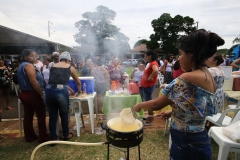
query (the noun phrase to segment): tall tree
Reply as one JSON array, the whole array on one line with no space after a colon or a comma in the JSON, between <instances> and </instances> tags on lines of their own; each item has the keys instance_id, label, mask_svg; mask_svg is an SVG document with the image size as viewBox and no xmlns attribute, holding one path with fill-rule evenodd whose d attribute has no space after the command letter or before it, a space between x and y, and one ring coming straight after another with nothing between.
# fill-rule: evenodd
<instances>
[{"instance_id":1,"label":"tall tree","mask_svg":"<svg viewBox=\"0 0 240 160\"><path fill-rule=\"evenodd\" d=\"M151 23L154 30L155 34L150 35L150 41L147 43L147 47L153 49L160 48L164 49L166 53L170 52L175 54L178 52L177 51L176 47L177 43L181 37L192 32L192 31L196 30L196 26L194 26L194 19L189 17L190 16L182 17L181 15L177 15L173 18L167 13L163 13L158 19L154 19Z\"/></svg>"},{"instance_id":2,"label":"tall tree","mask_svg":"<svg viewBox=\"0 0 240 160\"><path fill-rule=\"evenodd\" d=\"M235 43L240 44L240 35L233 40L233 45Z\"/></svg>"},{"instance_id":3,"label":"tall tree","mask_svg":"<svg viewBox=\"0 0 240 160\"><path fill-rule=\"evenodd\" d=\"M86 12L81 15L84 19L79 21L75 23L75 27L78 28L78 33L74 35L75 41L80 45L82 49L87 50L91 53L94 54L103 54L101 55L110 54L122 54L129 50L130 50L130 46L128 43L129 38L127 37L122 33L121 33L119 28L112 24L112 22L114 19L116 15L115 11L111 10L104 6L97 6L95 12Z\"/></svg>"}]
</instances>

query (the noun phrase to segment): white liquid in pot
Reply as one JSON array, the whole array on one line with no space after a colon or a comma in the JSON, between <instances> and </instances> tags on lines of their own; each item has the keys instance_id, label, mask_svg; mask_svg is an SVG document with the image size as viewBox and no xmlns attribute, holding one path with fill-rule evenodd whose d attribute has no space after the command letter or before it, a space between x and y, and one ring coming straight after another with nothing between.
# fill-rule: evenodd
<instances>
[{"instance_id":1,"label":"white liquid in pot","mask_svg":"<svg viewBox=\"0 0 240 160\"><path fill-rule=\"evenodd\" d=\"M134 118L131 112L131 109L129 108L125 108L125 110L124 108L120 114L120 117L117 117L112 119L107 122L109 123L107 123L110 128L117 131L124 132L128 132L135 131L141 128L142 126L142 125L141 121L138 120Z\"/></svg>"}]
</instances>

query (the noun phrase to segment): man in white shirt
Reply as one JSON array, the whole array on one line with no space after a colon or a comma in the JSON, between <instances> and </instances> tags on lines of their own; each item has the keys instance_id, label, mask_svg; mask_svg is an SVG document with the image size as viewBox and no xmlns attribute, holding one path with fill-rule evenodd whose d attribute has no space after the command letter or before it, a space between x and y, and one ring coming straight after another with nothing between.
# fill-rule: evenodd
<instances>
[{"instance_id":1,"label":"man in white shirt","mask_svg":"<svg viewBox=\"0 0 240 160\"><path fill-rule=\"evenodd\" d=\"M53 65L54 64L59 63L59 58L60 54L58 52L54 52L52 53L52 57L53 63L52 61L49 65L49 71L50 69Z\"/></svg>"},{"instance_id":2,"label":"man in white shirt","mask_svg":"<svg viewBox=\"0 0 240 160\"><path fill-rule=\"evenodd\" d=\"M40 60L38 55L37 58L35 62L33 64L37 69L40 73L41 72L43 67L43 64Z\"/></svg>"}]
</instances>

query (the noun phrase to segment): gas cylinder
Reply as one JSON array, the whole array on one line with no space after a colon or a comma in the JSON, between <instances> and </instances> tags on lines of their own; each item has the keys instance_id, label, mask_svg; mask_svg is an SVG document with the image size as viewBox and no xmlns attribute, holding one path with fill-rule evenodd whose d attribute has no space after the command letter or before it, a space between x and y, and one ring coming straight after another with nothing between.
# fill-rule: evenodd
<instances>
[{"instance_id":1,"label":"gas cylinder","mask_svg":"<svg viewBox=\"0 0 240 160\"><path fill-rule=\"evenodd\" d=\"M114 91L116 90L116 81L112 81L111 86L111 90Z\"/></svg>"}]
</instances>

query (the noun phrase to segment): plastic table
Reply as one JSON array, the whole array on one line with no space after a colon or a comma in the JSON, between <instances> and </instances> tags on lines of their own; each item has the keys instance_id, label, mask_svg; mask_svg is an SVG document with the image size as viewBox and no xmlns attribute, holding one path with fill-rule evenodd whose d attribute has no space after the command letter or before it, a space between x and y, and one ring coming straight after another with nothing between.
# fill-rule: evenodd
<instances>
[{"instance_id":1,"label":"plastic table","mask_svg":"<svg viewBox=\"0 0 240 160\"><path fill-rule=\"evenodd\" d=\"M128 95L119 94L115 95L109 95L108 91L107 91L104 98L103 102L103 106L102 110L105 115L106 115L111 112L115 112L120 113L121 110L125 108L131 108L136 104L142 102L142 100L140 94Z\"/></svg>"}]
</instances>

